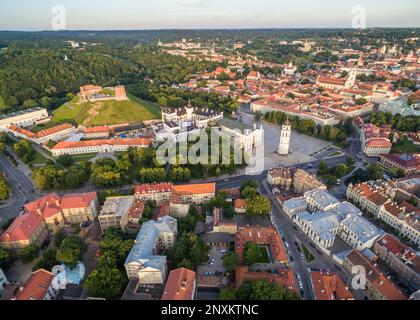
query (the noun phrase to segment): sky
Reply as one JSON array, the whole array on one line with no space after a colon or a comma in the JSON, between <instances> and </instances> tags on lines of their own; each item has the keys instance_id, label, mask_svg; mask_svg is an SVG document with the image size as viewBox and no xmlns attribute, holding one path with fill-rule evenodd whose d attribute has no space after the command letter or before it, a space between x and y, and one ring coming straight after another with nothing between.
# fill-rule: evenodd
<instances>
[{"instance_id":1,"label":"sky","mask_svg":"<svg viewBox=\"0 0 420 320\"><path fill-rule=\"evenodd\" d=\"M171 29L194 29L287 28L351 28L353 19L355 15L352 10L355 5L362 5L366 11L366 27L420 27L420 0L414 0L35 0L0 0L0 30L23 30L27 31L44 30L53 30L52 25L55 15L52 11L55 6L59 5L65 8L65 29L72 30L116 30Z\"/></svg>"}]
</instances>

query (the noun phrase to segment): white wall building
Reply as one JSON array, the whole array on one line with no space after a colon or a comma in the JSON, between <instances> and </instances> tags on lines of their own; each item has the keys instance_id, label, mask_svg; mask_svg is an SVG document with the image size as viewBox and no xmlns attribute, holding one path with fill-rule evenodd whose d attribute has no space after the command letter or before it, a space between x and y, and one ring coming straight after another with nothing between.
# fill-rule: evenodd
<instances>
[{"instance_id":1,"label":"white wall building","mask_svg":"<svg viewBox=\"0 0 420 320\"><path fill-rule=\"evenodd\" d=\"M41 121L48 121L49 117L47 110L43 108L32 108L34 109L29 109L3 115L0 115L0 131L6 131L10 125L14 125L20 127L25 127L30 126L36 124Z\"/></svg>"}]
</instances>

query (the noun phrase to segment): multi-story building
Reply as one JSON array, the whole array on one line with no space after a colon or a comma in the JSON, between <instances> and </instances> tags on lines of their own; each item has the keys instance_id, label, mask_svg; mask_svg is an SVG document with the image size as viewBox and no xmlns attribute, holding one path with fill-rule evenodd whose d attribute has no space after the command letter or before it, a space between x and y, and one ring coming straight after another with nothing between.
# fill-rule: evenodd
<instances>
[{"instance_id":1,"label":"multi-story building","mask_svg":"<svg viewBox=\"0 0 420 320\"><path fill-rule=\"evenodd\" d=\"M80 141L74 142L62 141L56 144L51 150L53 157L57 157L66 154L73 155L95 153L103 153L124 152L131 148L146 148L150 146L154 139L144 138L125 138L123 139L93 140Z\"/></svg>"},{"instance_id":2,"label":"multi-story building","mask_svg":"<svg viewBox=\"0 0 420 320\"><path fill-rule=\"evenodd\" d=\"M420 246L420 210L416 207L405 201L396 202L397 194L402 194L402 196L408 198L414 195L401 188L411 189L411 181L417 184L417 179L405 181L398 181L396 184L392 182L385 183L377 182L369 182L356 185L350 184L347 190L347 198L363 210L382 220L396 230L401 236L405 238L415 245ZM415 193L416 187L411 191Z\"/></svg>"},{"instance_id":3,"label":"multi-story building","mask_svg":"<svg viewBox=\"0 0 420 320\"><path fill-rule=\"evenodd\" d=\"M206 203L215 197L216 189L215 183L205 183L203 184L175 185L172 186L172 194L170 200L170 212L172 216L177 217L185 217L188 213L191 204L202 205L200 204Z\"/></svg>"},{"instance_id":4,"label":"multi-story building","mask_svg":"<svg viewBox=\"0 0 420 320\"><path fill-rule=\"evenodd\" d=\"M288 190L292 187L293 179L295 171L294 168L290 167L287 167L283 168L274 168L269 170L267 174L267 182L271 185L279 186L287 190Z\"/></svg>"},{"instance_id":5,"label":"multi-story building","mask_svg":"<svg viewBox=\"0 0 420 320\"><path fill-rule=\"evenodd\" d=\"M378 239L373 246L373 251L383 263L392 270L400 282L407 286L410 290L415 291L420 289L420 256L412 249L403 244L400 240L393 236L388 234L386 234Z\"/></svg>"},{"instance_id":6,"label":"multi-story building","mask_svg":"<svg viewBox=\"0 0 420 320\"><path fill-rule=\"evenodd\" d=\"M357 250L353 250L348 254L346 256L343 265L344 269L353 274L355 266L359 271L361 267L364 271L363 274L366 275L366 289L368 297L373 300L406 300L407 298L396 285L392 282L376 267L360 252Z\"/></svg>"},{"instance_id":7,"label":"multi-story building","mask_svg":"<svg viewBox=\"0 0 420 320\"><path fill-rule=\"evenodd\" d=\"M143 224L137 236L134 244L125 262L125 267L128 279L138 279L140 284L164 284L166 279L167 271L167 265L166 256L158 255L168 250L174 245L177 233L177 220L169 216L165 216L157 221L149 221Z\"/></svg>"},{"instance_id":8,"label":"multi-story building","mask_svg":"<svg viewBox=\"0 0 420 320\"><path fill-rule=\"evenodd\" d=\"M326 186L315 177L317 176L312 175L309 173L301 169L297 169L296 173L294 174L293 181L293 185L295 192L299 194L303 194L307 192L308 191L315 189L320 188L326 189Z\"/></svg>"},{"instance_id":9,"label":"multi-story building","mask_svg":"<svg viewBox=\"0 0 420 320\"><path fill-rule=\"evenodd\" d=\"M345 219L341 221L341 226L340 237L353 248L359 250L363 250L367 248L371 248L376 240L384 233L376 227L365 219L357 215L353 214L349 214Z\"/></svg>"},{"instance_id":10,"label":"multi-story building","mask_svg":"<svg viewBox=\"0 0 420 320\"><path fill-rule=\"evenodd\" d=\"M288 200L283 203L282 208L285 213L292 219L298 214L303 212L307 210L307 204L304 198L303 197L299 197L297 198L293 198Z\"/></svg>"},{"instance_id":11,"label":"multi-story building","mask_svg":"<svg viewBox=\"0 0 420 320\"><path fill-rule=\"evenodd\" d=\"M169 274L161 300L194 300L197 288L196 283L196 274L195 272L185 268L177 268L179 269L172 270Z\"/></svg>"},{"instance_id":12,"label":"multi-story building","mask_svg":"<svg viewBox=\"0 0 420 320\"><path fill-rule=\"evenodd\" d=\"M340 201L337 199L326 190L322 188L317 188L304 193L304 198L307 204L310 211L326 211L334 208L340 204Z\"/></svg>"},{"instance_id":13,"label":"multi-story building","mask_svg":"<svg viewBox=\"0 0 420 320\"><path fill-rule=\"evenodd\" d=\"M366 156L371 157L377 157L384 154L389 154L391 150L392 146L390 139L391 128L388 126L378 127L373 124L367 123L369 124L363 124L361 128L361 142L363 151Z\"/></svg>"},{"instance_id":14,"label":"multi-story building","mask_svg":"<svg viewBox=\"0 0 420 320\"><path fill-rule=\"evenodd\" d=\"M88 139L106 139L110 137L113 132L113 130L111 127L107 126L97 126L93 127L85 128L84 130L85 138Z\"/></svg>"},{"instance_id":15,"label":"multi-story building","mask_svg":"<svg viewBox=\"0 0 420 320\"><path fill-rule=\"evenodd\" d=\"M277 263L288 263L288 256L282 240L275 228L272 226L270 227L240 227L238 231L235 236L235 252L239 258L240 261L243 261L243 257L245 248L247 242L253 242L259 245L269 245L271 253L273 260Z\"/></svg>"},{"instance_id":16,"label":"multi-story building","mask_svg":"<svg viewBox=\"0 0 420 320\"><path fill-rule=\"evenodd\" d=\"M337 273L324 272L320 271L311 271L310 275L312 290L315 296L315 300L354 300L353 296L342 280Z\"/></svg>"},{"instance_id":17,"label":"multi-story building","mask_svg":"<svg viewBox=\"0 0 420 320\"><path fill-rule=\"evenodd\" d=\"M34 133L28 130L12 125L8 127L8 131L12 134L17 137L23 138L35 142L33 143L41 144L45 143L51 140L54 141L59 141L67 138L76 132L77 132L77 128L72 125L68 123L64 123L54 127L50 128Z\"/></svg>"},{"instance_id":18,"label":"multi-story building","mask_svg":"<svg viewBox=\"0 0 420 320\"><path fill-rule=\"evenodd\" d=\"M235 280L236 288L239 289L245 281L260 280L265 280L270 283L274 283L279 285L294 293L298 294L299 290L297 283L295 274L293 270L289 268L277 268L275 273L261 272L253 272L248 270L250 269L246 266L237 266L235 274Z\"/></svg>"},{"instance_id":19,"label":"multi-story building","mask_svg":"<svg viewBox=\"0 0 420 320\"><path fill-rule=\"evenodd\" d=\"M57 294L57 292L52 285L54 274L43 269L39 269L31 274L31 275L26 281L23 286L19 288L13 300L54 300Z\"/></svg>"},{"instance_id":20,"label":"multi-story building","mask_svg":"<svg viewBox=\"0 0 420 320\"><path fill-rule=\"evenodd\" d=\"M100 224L102 232L110 228L120 229L126 232L126 228L129 222L128 217L131 209L135 203L135 199L134 196L121 196L119 197L110 197L106 198L105 202L102 208L98 217Z\"/></svg>"},{"instance_id":21,"label":"multi-story building","mask_svg":"<svg viewBox=\"0 0 420 320\"><path fill-rule=\"evenodd\" d=\"M296 214L295 218L295 222L306 235L314 242L319 246L323 248L329 248L333 246L336 235L340 232L341 226L336 214L331 211L317 212L312 214L306 211Z\"/></svg>"},{"instance_id":22,"label":"multi-story building","mask_svg":"<svg viewBox=\"0 0 420 320\"><path fill-rule=\"evenodd\" d=\"M12 125L18 127L26 127L40 123L48 121L50 119L48 113L46 109L36 107L38 108L29 109L8 114L0 115L0 131L7 131L8 127Z\"/></svg>"},{"instance_id":23,"label":"multi-story building","mask_svg":"<svg viewBox=\"0 0 420 320\"><path fill-rule=\"evenodd\" d=\"M135 186L135 193L134 195L136 199L143 201L155 201L157 205L160 205L161 203L170 199L172 192L172 183L157 183L153 184L143 184Z\"/></svg>"},{"instance_id":24,"label":"multi-story building","mask_svg":"<svg viewBox=\"0 0 420 320\"><path fill-rule=\"evenodd\" d=\"M95 191L90 193L68 194L61 197L54 193L47 195L24 206L24 213L16 218L14 221L0 237L0 246L7 248L17 250L32 244L41 245L45 240L50 232L53 233L60 229L67 223L76 224L83 222L93 221L97 215L98 201Z\"/></svg>"},{"instance_id":25,"label":"multi-story building","mask_svg":"<svg viewBox=\"0 0 420 320\"><path fill-rule=\"evenodd\" d=\"M390 170L401 170L405 175L410 174L420 173L420 155L416 154L389 154L385 155L380 155L380 162L385 169Z\"/></svg>"}]
</instances>

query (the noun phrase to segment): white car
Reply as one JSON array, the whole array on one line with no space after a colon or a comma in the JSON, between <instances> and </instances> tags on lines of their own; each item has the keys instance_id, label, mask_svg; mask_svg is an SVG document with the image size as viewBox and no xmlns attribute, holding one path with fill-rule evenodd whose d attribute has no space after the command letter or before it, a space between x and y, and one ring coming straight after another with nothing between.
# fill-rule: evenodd
<instances>
[{"instance_id":1,"label":"white car","mask_svg":"<svg viewBox=\"0 0 420 320\"><path fill-rule=\"evenodd\" d=\"M285 241L285 245L288 249L289 248L289 244L286 242Z\"/></svg>"}]
</instances>

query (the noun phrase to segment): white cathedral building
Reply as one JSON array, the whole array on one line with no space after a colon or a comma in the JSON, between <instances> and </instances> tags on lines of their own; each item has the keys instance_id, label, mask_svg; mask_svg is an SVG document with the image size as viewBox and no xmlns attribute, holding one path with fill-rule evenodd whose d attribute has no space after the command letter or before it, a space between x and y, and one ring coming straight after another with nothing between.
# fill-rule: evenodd
<instances>
[{"instance_id":1,"label":"white cathedral building","mask_svg":"<svg viewBox=\"0 0 420 320\"><path fill-rule=\"evenodd\" d=\"M288 118L288 116L285 122L282 126L281 128L280 139L279 145L278 152L280 155L288 155L290 150L291 129L291 124Z\"/></svg>"}]
</instances>

